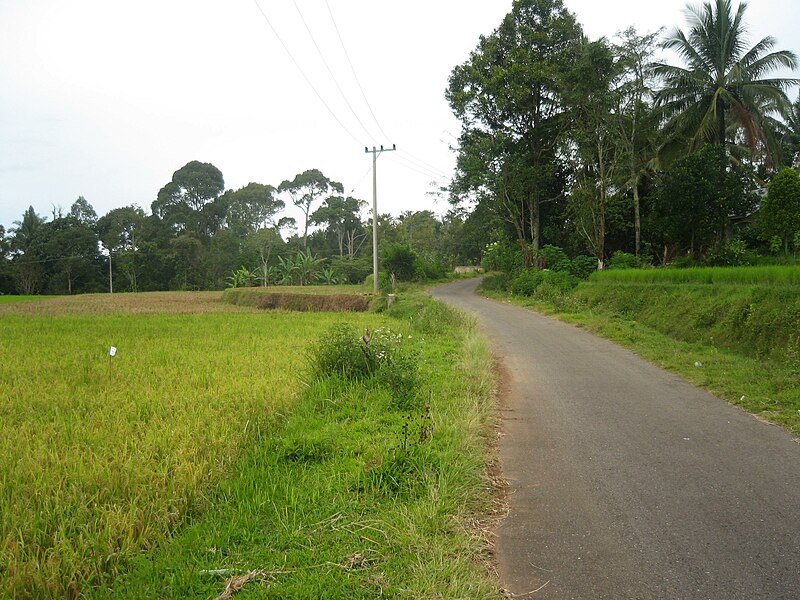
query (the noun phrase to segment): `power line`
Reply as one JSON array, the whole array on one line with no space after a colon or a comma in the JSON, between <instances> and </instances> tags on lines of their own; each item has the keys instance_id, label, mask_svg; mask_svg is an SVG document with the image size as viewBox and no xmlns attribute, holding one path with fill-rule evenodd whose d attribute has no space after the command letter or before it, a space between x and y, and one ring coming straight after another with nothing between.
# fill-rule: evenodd
<instances>
[{"instance_id":1,"label":"power line","mask_svg":"<svg viewBox=\"0 0 800 600\"><path fill-rule=\"evenodd\" d=\"M363 130L369 138L373 137L371 132L367 129L350 103L320 48L296 0L293 0L294 5L301 20L311 40L315 47L319 56L327 70L342 98L352 114Z\"/></svg>"},{"instance_id":2,"label":"power line","mask_svg":"<svg viewBox=\"0 0 800 600\"><path fill-rule=\"evenodd\" d=\"M355 191L363 182L371 171L372 167L368 167L368 169L367 169L359 180L357 184L351 189L350 194L353 194Z\"/></svg>"},{"instance_id":3,"label":"power line","mask_svg":"<svg viewBox=\"0 0 800 600\"><path fill-rule=\"evenodd\" d=\"M291 52L264 11L259 4L257 0L252 0L264 19L292 61L295 66L321 102L336 121L341 127L355 142L359 143L358 139L343 123L325 101L317 89L313 84Z\"/></svg>"},{"instance_id":4,"label":"power line","mask_svg":"<svg viewBox=\"0 0 800 600\"><path fill-rule=\"evenodd\" d=\"M441 177L449 177L443 170L439 169L430 163L416 157L412 154L406 151L402 153L402 157L410 162L415 163L420 166L434 173L438 173Z\"/></svg>"},{"instance_id":5,"label":"power line","mask_svg":"<svg viewBox=\"0 0 800 600\"><path fill-rule=\"evenodd\" d=\"M394 157L389 160L395 164L410 171L420 174L433 180L439 182L444 182L447 178L439 175L428 170L424 170L407 161L404 163L397 159L400 157Z\"/></svg>"},{"instance_id":6,"label":"power line","mask_svg":"<svg viewBox=\"0 0 800 600\"><path fill-rule=\"evenodd\" d=\"M352 72L354 78L373 119L384 138L391 139L391 137L385 132L377 118L368 100L357 74L338 27L328 0L325 0L329 14L341 46Z\"/></svg>"}]
</instances>

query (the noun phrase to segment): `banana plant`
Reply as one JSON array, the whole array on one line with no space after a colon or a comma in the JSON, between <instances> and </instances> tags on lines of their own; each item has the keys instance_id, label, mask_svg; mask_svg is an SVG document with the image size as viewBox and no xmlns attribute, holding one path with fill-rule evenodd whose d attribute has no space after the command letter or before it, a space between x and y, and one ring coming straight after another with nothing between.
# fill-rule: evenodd
<instances>
[{"instance_id":1,"label":"banana plant","mask_svg":"<svg viewBox=\"0 0 800 600\"><path fill-rule=\"evenodd\" d=\"M237 270L235 271L229 276L226 279L230 287L236 288L241 287L251 287L253 283L254 274L244 266L242 266Z\"/></svg>"}]
</instances>

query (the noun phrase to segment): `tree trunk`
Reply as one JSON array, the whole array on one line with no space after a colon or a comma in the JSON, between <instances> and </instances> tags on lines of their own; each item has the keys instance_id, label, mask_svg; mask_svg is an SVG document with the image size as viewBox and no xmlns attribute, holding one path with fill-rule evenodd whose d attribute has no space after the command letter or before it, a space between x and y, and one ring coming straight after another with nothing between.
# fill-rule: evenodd
<instances>
[{"instance_id":1,"label":"tree trunk","mask_svg":"<svg viewBox=\"0 0 800 600\"><path fill-rule=\"evenodd\" d=\"M540 248L540 231L541 227L540 222L540 204L538 196L535 192L529 201L529 209L531 217L530 228L532 243L532 254L535 256L538 252Z\"/></svg>"},{"instance_id":2,"label":"tree trunk","mask_svg":"<svg viewBox=\"0 0 800 600\"><path fill-rule=\"evenodd\" d=\"M640 255L641 239L641 227L640 204L640 200L638 192L638 176L634 176L633 187L634 212L635 226L635 254L638 258Z\"/></svg>"}]
</instances>

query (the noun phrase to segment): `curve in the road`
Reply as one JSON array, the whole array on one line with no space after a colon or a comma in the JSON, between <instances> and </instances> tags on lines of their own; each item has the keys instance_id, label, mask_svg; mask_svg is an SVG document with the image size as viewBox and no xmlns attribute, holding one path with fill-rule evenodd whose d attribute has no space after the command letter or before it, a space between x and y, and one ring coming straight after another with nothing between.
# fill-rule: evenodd
<instances>
[{"instance_id":1,"label":"curve in the road","mask_svg":"<svg viewBox=\"0 0 800 600\"><path fill-rule=\"evenodd\" d=\"M539 590L529 597L563 599L637 598L716 599L800 599L800 447L785 430L765 423L641 359L621 347L572 326L508 304L474 295L478 280L464 280L433 289L433 296L476 315L509 375L499 455L510 486L510 513L498 530L498 560L502 582L515 595Z\"/></svg>"}]
</instances>

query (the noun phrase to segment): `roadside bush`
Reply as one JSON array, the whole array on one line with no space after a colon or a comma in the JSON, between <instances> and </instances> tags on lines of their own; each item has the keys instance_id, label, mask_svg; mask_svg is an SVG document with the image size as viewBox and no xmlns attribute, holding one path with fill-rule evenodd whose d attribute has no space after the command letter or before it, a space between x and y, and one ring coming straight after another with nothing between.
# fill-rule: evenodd
<instances>
[{"instance_id":1,"label":"roadside bush","mask_svg":"<svg viewBox=\"0 0 800 600\"><path fill-rule=\"evenodd\" d=\"M310 360L314 377L318 379L333 376L337 376L347 380L366 380L373 377L378 384L385 387L393 392L398 407L407 407L415 401L418 384L418 360L416 355L404 345L402 335L389 329L381 328L373 331L365 330L362 334L355 326L341 323L333 327L317 341L310 351Z\"/></svg>"},{"instance_id":2,"label":"roadside bush","mask_svg":"<svg viewBox=\"0 0 800 600\"><path fill-rule=\"evenodd\" d=\"M709 251L706 256L706 265L711 266L747 266L752 264L753 254L748 250L744 241L740 239L734 239L727 242L719 243L715 244Z\"/></svg>"},{"instance_id":3,"label":"roadside bush","mask_svg":"<svg viewBox=\"0 0 800 600\"><path fill-rule=\"evenodd\" d=\"M543 267L552 271L562 271L569 272L572 266L572 262L564 251L559 247L552 245L545 245L538 252L537 257L541 258L545 261Z\"/></svg>"},{"instance_id":4,"label":"roadside bush","mask_svg":"<svg viewBox=\"0 0 800 600\"><path fill-rule=\"evenodd\" d=\"M544 279L544 271L537 269L528 269L523 271L516 277L512 280L510 285L511 291L514 295L527 296L531 296Z\"/></svg>"},{"instance_id":5,"label":"roadside bush","mask_svg":"<svg viewBox=\"0 0 800 600\"><path fill-rule=\"evenodd\" d=\"M544 275L542 285L546 284L553 287L561 292L567 292L578 286L579 280L567 272L543 271Z\"/></svg>"},{"instance_id":6,"label":"roadside bush","mask_svg":"<svg viewBox=\"0 0 800 600\"><path fill-rule=\"evenodd\" d=\"M507 273L500 273L493 275L489 275L484 278L479 287L485 291L495 291L506 292L510 289L511 279L510 275Z\"/></svg>"},{"instance_id":7,"label":"roadside bush","mask_svg":"<svg viewBox=\"0 0 800 600\"><path fill-rule=\"evenodd\" d=\"M384 271L379 271L378 275L379 285L379 290L385 293L391 293L391 283L390 278L388 273ZM364 281L365 286L372 290L373 286L374 277L371 272Z\"/></svg>"},{"instance_id":8,"label":"roadside bush","mask_svg":"<svg viewBox=\"0 0 800 600\"><path fill-rule=\"evenodd\" d=\"M577 286L579 280L567 272L530 269L523 272L511 282L511 292L516 295L537 297L542 296L540 299L547 300L546 295L555 293L562 295ZM544 286L544 291L540 291Z\"/></svg>"},{"instance_id":9,"label":"roadside bush","mask_svg":"<svg viewBox=\"0 0 800 600\"><path fill-rule=\"evenodd\" d=\"M612 255L607 265L607 269L615 270L624 269L635 269L644 267L649 265L646 261L638 257L631 253L617 250Z\"/></svg>"},{"instance_id":10,"label":"roadside bush","mask_svg":"<svg viewBox=\"0 0 800 600\"><path fill-rule=\"evenodd\" d=\"M461 327L463 323L463 317L457 310L445 304L426 297L407 299L402 296L385 312L388 316L399 319L407 320L415 331L424 334L449 334Z\"/></svg>"},{"instance_id":11,"label":"roadside bush","mask_svg":"<svg viewBox=\"0 0 800 600\"><path fill-rule=\"evenodd\" d=\"M352 284L361 284L372 272L372 261L368 258L359 258L351 259L340 257L334 257L330 259L330 268L341 275L341 283Z\"/></svg>"},{"instance_id":12,"label":"roadside bush","mask_svg":"<svg viewBox=\"0 0 800 600\"><path fill-rule=\"evenodd\" d=\"M517 272L523 268L524 262L521 250L515 246L500 242L493 242L486 247L482 257L481 266L484 271L500 271L506 273L513 273Z\"/></svg>"},{"instance_id":13,"label":"roadside bush","mask_svg":"<svg viewBox=\"0 0 800 600\"><path fill-rule=\"evenodd\" d=\"M579 279L587 279L591 274L597 270L597 259L593 256L579 255L572 259L569 271L571 275Z\"/></svg>"},{"instance_id":14,"label":"roadside bush","mask_svg":"<svg viewBox=\"0 0 800 600\"><path fill-rule=\"evenodd\" d=\"M414 278L416 271L416 265L418 258L415 252L406 244L394 244L386 247L381 253L381 263L384 270L390 273L394 273L398 281L410 281Z\"/></svg>"},{"instance_id":15,"label":"roadside bush","mask_svg":"<svg viewBox=\"0 0 800 600\"><path fill-rule=\"evenodd\" d=\"M414 266L415 270L415 279L419 281L441 279L445 277L445 269L441 262L427 255L417 255Z\"/></svg>"}]
</instances>

